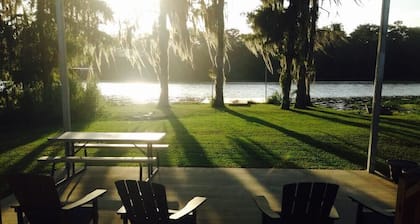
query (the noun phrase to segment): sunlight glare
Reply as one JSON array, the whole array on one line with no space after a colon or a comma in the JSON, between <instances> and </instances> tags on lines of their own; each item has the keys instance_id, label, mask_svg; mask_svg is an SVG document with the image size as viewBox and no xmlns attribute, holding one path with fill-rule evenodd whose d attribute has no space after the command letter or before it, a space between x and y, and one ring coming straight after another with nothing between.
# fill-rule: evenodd
<instances>
[{"instance_id":1,"label":"sunlight glare","mask_svg":"<svg viewBox=\"0 0 420 224\"><path fill-rule=\"evenodd\" d=\"M138 104L148 103L157 101L160 94L159 84L155 83L144 83L140 82L124 83L108 83L104 82L98 84L102 95L107 98L110 99L117 97L117 98L113 100L119 101L122 99L128 100L130 102Z\"/></svg>"},{"instance_id":2,"label":"sunlight glare","mask_svg":"<svg viewBox=\"0 0 420 224\"><path fill-rule=\"evenodd\" d=\"M147 33L151 33L156 22L159 14L159 0L123 0L125 1L117 0L102 0L110 7L114 14L114 21L106 26L103 26L102 29L106 32L112 35L118 35L120 27L124 29L129 26L135 26L135 33L139 35Z\"/></svg>"}]
</instances>

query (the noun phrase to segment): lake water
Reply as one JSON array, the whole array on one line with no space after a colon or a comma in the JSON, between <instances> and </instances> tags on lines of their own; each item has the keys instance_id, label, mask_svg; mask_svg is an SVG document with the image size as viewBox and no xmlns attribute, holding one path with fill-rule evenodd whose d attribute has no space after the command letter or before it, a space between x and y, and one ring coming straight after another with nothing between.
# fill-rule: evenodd
<instances>
[{"instance_id":1,"label":"lake water","mask_svg":"<svg viewBox=\"0 0 420 224\"><path fill-rule=\"evenodd\" d=\"M98 87L102 95L111 100L129 102L137 104L158 102L160 91L159 83L136 83L100 82ZM272 96L276 91L281 92L278 82L272 83L250 82L244 83L226 83L224 90L224 96L226 104L235 100L244 101L265 102L267 97ZM311 89L311 97L315 98L338 97L364 97L373 95L373 83L369 82L317 82L312 84ZM214 94L212 83L199 83L197 84L169 84L169 94L170 102L192 101L197 102L208 103ZM383 86L382 96L420 96L420 83L385 83ZM292 92L297 88L293 85Z\"/></svg>"}]
</instances>

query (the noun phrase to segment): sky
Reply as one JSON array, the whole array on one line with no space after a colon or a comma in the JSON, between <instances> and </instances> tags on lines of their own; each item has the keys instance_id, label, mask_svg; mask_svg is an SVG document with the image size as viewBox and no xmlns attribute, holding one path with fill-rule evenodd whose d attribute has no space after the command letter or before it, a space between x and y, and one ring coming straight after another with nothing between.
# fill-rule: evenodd
<instances>
[{"instance_id":1,"label":"sky","mask_svg":"<svg viewBox=\"0 0 420 224\"><path fill-rule=\"evenodd\" d=\"M361 4L359 5L350 0L342 0L342 6L338 7L329 7L329 4L324 4L327 11L329 10L332 13L322 13L320 17L320 28L323 25L328 25L332 23L342 23L347 33L352 32L359 25L369 23L379 25L381 18L382 0L363 0ZM391 3L389 15L389 24L392 24L396 21L403 21L403 24L410 27L420 27L420 0L391 0Z\"/></svg>"},{"instance_id":2,"label":"sky","mask_svg":"<svg viewBox=\"0 0 420 224\"><path fill-rule=\"evenodd\" d=\"M337 6L334 4L329 4L329 0L325 0L320 11L320 16L318 26L319 27L327 26L333 23L342 23L346 33L352 32L359 25L369 23L378 25L380 24L382 0L362 0L362 3L357 4L352 0L341 0L341 6ZM398 20L403 21L403 24L412 27L420 26L420 0L391 0L391 4L389 18L389 23L391 24ZM227 15L228 23L227 27L231 28L236 27L245 32L251 32L246 22L246 16L241 14L241 12L248 12L254 9L260 4L260 0L226 0L228 5L228 11Z\"/></svg>"},{"instance_id":3,"label":"sky","mask_svg":"<svg viewBox=\"0 0 420 224\"><path fill-rule=\"evenodd\" d=\"M329 4L329 0L325 0L320 11L320 15L318 27L328 26L333 23L341 23L347 34L351 33L358 25L367 23L380 25L382 0L362 0L362 3L357 4L352 0L341 0L341 5ZM153 22L158 14L158 4L159 0L105 0L115 12L115 17L121 20L134 21L138 24L144 24L138 27L138 32L150 32ZM224 0L227 2L226 13L226 29L234 28L238 29L243 33L247 33L252 32L246 22L246 13L254 10L260 4L260 0ZM403 21L403 24L410 27L420 27L420 0L391 0L391 5L389 17L389 23L391 24L398 20ZM118 33L118 26L106 28L110 33ZM126 2L130 4L120 4Z\"/></svg>"}]
</instances>

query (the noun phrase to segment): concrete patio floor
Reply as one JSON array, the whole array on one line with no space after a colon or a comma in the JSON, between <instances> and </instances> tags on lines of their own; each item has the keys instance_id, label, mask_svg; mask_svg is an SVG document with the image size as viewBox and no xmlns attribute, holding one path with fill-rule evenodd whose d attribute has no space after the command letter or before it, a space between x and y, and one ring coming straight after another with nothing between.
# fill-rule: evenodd
<instances>
[{"instance_id":1,"label":"concrete patio floor","mask_svg":"<svg viewBox=\"0 0 420 224\"><path fill-rule=\"evenodd\" d=\"M377 206L388 208L394 207L396 196L396 184L374 174L369 174L365 171L347 170L280 169L255 169L233 168L176 168L162 167L152 181L164 184L167 189L167 197L173 206L176 200L181 206L194 196L204 196L208 198L207 202L198 210L198 224L220 224L224 223L237 224L256 224L261 223L261 215L253 200L253 195L265 195L268 199L273 208L279 208L281 203L282 186L288 183L306 181L318 181L336 183L341 186L335 204L341 218L336 224L351 224L355 222L356 205L349 200L347 196L351 195L373 203ZM106 167L92 166L76 177L69 183L62 187L62 201L74 201L82 195L96 188L104 188L109 191L99 200L99 222L104 224L117 223L122 223L119 217L115 212L121 205L120 200L113 182L120 179L138 179L138 167L118 167L112 166ZM3 223L10 224L16 223L16 215L8 206L14 202L14 198L11 196L1 201Z\"/></svg>"}]
</instances>

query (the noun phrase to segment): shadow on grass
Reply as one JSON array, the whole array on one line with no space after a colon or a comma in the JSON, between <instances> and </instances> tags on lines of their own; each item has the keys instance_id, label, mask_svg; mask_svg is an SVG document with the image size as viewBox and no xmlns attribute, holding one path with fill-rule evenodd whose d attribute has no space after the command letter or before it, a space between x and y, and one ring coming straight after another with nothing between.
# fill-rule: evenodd
<instances>
[{"instance_id":1,"label":"shadow on grass","mask_svg":"<svg viewBox=\"0 0 420 224\"><path fill-rule=\"evenodd\" d=\"M254 122L260 124L278 131L298 140L313 147L331 154L333 154L358 166L362 167L366 167L366 155L352 151L348 147L344 148L342 147L343 145L338 146L327 142L323 142L315 139L313 137L296 132L277 125L258 118L245 115L237 112L230 109L226 109L226 112L250 122Z\"/></svg>"},{"instance_id":2,"label":"shadow on grass","mask_svg":"<svg viewBox=\"0 0 420 224\"><path fill-rule=\"evenodd\" d=\"M418 144L420 143L419 141L420 131L414 132L414 130L403 130L399 129L396 127L386 127L382 125L381 127L380 125L379 133L381 133L387 136L392 137L403 140L405 144L414 144L412 145Z\"/></svg>"},{"instance_id":3,"label":"shadow on grass","mask_svg":"<svg viewBox=\"0 0 420 224\"><path fill-rule=\"evenodd\" d=\"M173 128L176 140L180 145L180 149L183 149L183 158L187 159L189 164L197 164L197 166L208 167L214 167L215 165L208 157L205 152L202 146L182 123L173 112L170 108L166 109L162 109L162 112L166 115L168 120ZM181 165L183 164L178 164Z\"/></svg>"},{"instance_id":4,"label":"shadow on grass","mask_svg":"<svg viewBox=\"0 0 420 224\"><path fill-rule=\"evenodd\" d=\"M44 171L44 168L49 165L36 162L39 157L43 155L43 152L51 145L47 142L45 142L38 146L28 153L26 154L16 162L10 166L9 166L5 169L5 173L13 173L22 172L28 168L31 164L35 162L35 164L29 172L37 172ZM53 153L48 154L51 156L55 156L58 155L58 150L54 150Z\"/></svg>"},{"instance_id":5,"label":"shadow on grass","mask_svg":"<svg viewBox=\"0 0 420 224\"><path fill-rule=\"evenodd\" d=\"M394 119L386 117L381 117L380 120L380 133L387 136L392 137L403 140L407 144L419 144L418 137L420 133L419 126L412 125L408 123L409 121L398 119ZM312 108L308 110L301 110L291 109L293 112L310 116L321 119L327 120L333 122L340 123L346 125L359 127L363 128L370 129L370 123L365 123L363 121L370 122L370 118L365 116L359 115L349 115L341 113L322 110ZM362 120L361 122L357 122L340 119L339 117ZM402 126L406 129L401 129Z\"/></svg>"},{"instance_id":6,"label":"shadow on grass","mask_svg":"<svg viewBox=\"0 0 420 224\"><path fill-rule=\"evenodd\" d=\"M325 114L342 117L342 118L357 119L369 121L371 120L370 116L366 114L362 113L357 113L359 114L353 113L339 113L338 111L334 111L322 109L319 108L321 107L317 107L313 106L306 109L306 111L316 111Z\"/></svg>"},{"instance_id":7,"label":"shadow on grass","mask_svg":"<svg viewBox=\"0 0 420 224\"><path fill-rule=\"evenodd\" d=\"M386 132L388 136L397 136L408 141L412 138L412 140L417 140L420 135L420 124L414 121L410 120L393 119L391 118L385 117L381 117L380 120L380 124L384 124L380 127L380 131L382 130Z\"/></svg>"},{"instance_id":8,"label":"shadow on grass","mask_svg":"<svg viewBox=\"0 0 420 224\"><path fill-rule=\"evenodd\" d=\"M418 130L419 125L420 127L420 123L419 121L411 120L400 119L385 115L380 117L381 123L390 124L388 125L393 125L410 129ZM321 110L315 107L312 107L305 111L313 111L338 117L348 118L353 119L366 120L370 126L371 119L371 115L363 114L347 114L336 112L331 111ZM297 110L293 110L292 108L292 111L296 112L300 112ZM323 116L319 117L323 119Z\"/></svg>"},{"instance_id":9,"label":"shadow on grass","mask_svg":"<svg viewBox=\"0 0 420 224\"><path fill-rule=\"evenodd\" d=\"M57 126L44 126L46 127L36 126L32 127L25 125L9 125L7 126L3 126L0 131L1 132L0 139L1 145L0 154L3 158L12 156L15 158L8 158L10 162L0 164L0 195L4 197L6 188L5 184L6 182L4 178L7 175L14 173L23 172L31 167L30 173L45 169L45 165L36 163L37 158L46 150L49 144L46 141L34 148L24 149L17 149L21 146L24 146L47 136L57 130ZM23 152L19 153L11 150L20 150Z\"/></svg>"},{"instance_id":10,"label":"shadow on grass","mask_svg":"<svg viewBox=\"0 0 420 224\"><path fill-rule=\"evenodd\" d=\"M393 134L399 134L398 138L403 138L407 136L417 139L419 135L420 131L419 126L420 128L420 122L415 121L411 120L405 120L396 118L392 118L388 116L380 116L380 123L398 127L399 129L388 127L381 126L381 130L388 134L390 136L396 136ZM325 114L331 115L337 117L344 117L352 119L366 120L368 122L366 127L370 129L371 121L371 117L363 115L353 115L340 113L331 111L319 110L315 108L312 108L306 111L298 110L291 110L298 113L302 113L319 118L335 121L329 117L317 115L307 111L316 111L320 113ZM345 124L352 125L347 121L339 119L334 119L338 122ZM405 128L405 131L400 131L399 128ZM363 125L358 127L364 127Z\"/></svg>"},{"instance_id":11,"label":"shadow on grass","mask_svg":"<svg viewBox=\"0 0 420 224\"><path fill-rule=\"evenodd\" d=\"M56 126L37 127L21 126L14 126L7 128L2 128L0 131L1 135L0 136L0 140L1 144L0 153L3 153L16 148L17 147L25 145L44 137L49 134L55 132L59 128Z\"/></svg>"},{"instance_id":12,"label":"shadow on grass","mask_svg":"<svg viewBox=\"0 0 420 224\"><path fill-rule=\"evenodd\" d=\"M285 159L281 157L281 155L276 154L262 144L258 142L252 140L248 138L245 139L241 138L234 138L230 137L230 139L234 144L237 148L241 150L241 158L230 158L243 168L271 168L275 167L294 168L303 168L296 164Z\"/></svg>"},{"instance_id":13,"label":"shadow on grass","mask_svg":"<svg viewBox=\"0 0 420 224\"><path fill-rule=\"evenodd\" d=\"M382 135L397 139L401 139L406 145L414 145L419 144L418 140L419 132L419 126L413 125L409 123L410 121L400 119L396 119L382 116L380 119L380 129L379 131ZM353 122L338 118L340 117L352 119L358 119L363 122L365 121L370 122L370 117L362 115L349 115L336 112L315 109L311 108L310 110L305 111L292 109L291 111L301 114L312 116L316 118L322 119L346 125L355 126L363 128L370 129L370 123L365 124L356 122ZM377 170L385 175L389 175L388 166L385 161L391 156L383 155L377 155L376 168ZM368 148L367 144L366 149L358 147L354 145L351 147L356 147L361 150L365 150L367 152ZM351 145L351 142L342 139L343 142L346 142L346 145ZM317 111L320 114L316 114ZM400 129L403 127L405 129Z\"/></svg>"},{"instance_id":14,"label":"shadow on grass","mask_svg":"<svg viewBox=\"0 0 420 224\"><path fill-rule=\"evenodd\" d=\"M364 128L369 128L370 126L367 119L363 117L347 115L319 110L317 110L312 108L306 110L290 109L290 111L294 112L299 114L306 115L321 119L326 120L333 122L340 123L346 125ZM365 122L359 122L351 121L339 118L340 117L347 118L352 120L357 119L364 121ZM317 114L321 113L325 114L325 115ZM330 115L332 116L325 116L327 115L326 114Z\"/></svg>"}]
</instances>

